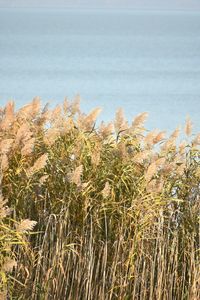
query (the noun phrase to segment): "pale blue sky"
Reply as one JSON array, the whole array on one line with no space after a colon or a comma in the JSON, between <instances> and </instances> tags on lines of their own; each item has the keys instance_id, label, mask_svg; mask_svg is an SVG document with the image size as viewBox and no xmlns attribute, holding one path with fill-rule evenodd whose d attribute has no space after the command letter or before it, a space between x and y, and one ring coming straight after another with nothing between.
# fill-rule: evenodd
<instances>
[{"instance_id":1,"label":"pale blue sky","mask_svg":"<svg viewBox=\"0 0 200 300\"><path fill-rule=\"evenodd\" d=\"M40 6L49 7L58 7L62 6L71 7L81 7L85 8L92 7L90 8L96 7L123 8L144 9L176 9L181 9L185 10L190 9L200 9L200 0L0 0L0 6L8 6L8 7L12 6L19 7L23 6L32 7L32 6L37 7L42 7Z\"/></svg>"}]
</instances>

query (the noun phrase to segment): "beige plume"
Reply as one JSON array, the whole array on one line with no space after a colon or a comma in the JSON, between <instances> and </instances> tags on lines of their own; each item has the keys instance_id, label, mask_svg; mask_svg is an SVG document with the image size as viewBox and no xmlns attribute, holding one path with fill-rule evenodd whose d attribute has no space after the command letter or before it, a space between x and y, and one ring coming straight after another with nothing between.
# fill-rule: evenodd
<instances>
[{"instance_id":1,"label":"beige plume","mask_svg":"<svg viewBox=\"0 0 200 300\"><path fill-rule=\"evenodd\" d=\"M164 140L165 138L166 132L164 131L162 131L158 133L155 137L153 142L155 143L153 144L156 144Z\"/></svg>"},{"instance_id":2,"label":"beige plume","mask_svg":"<svg viewBox=\"0 0 200 300\"><path fill-rule=\"evenodd\" d=\"M106 125L105 126L104 122L102 122L99 128L99 132L102 137L105 138L112 134L113 134L114 130L114 124L112 123L110 123Z\"/></svg>"},{"instance_id":3,"label":"beige plume","mask_svg":"<svg viewBox=\"0 0 200 300\"><path fill-rule=\"evenodd\" d=\"M70 105L69 108L69 110L73 116L74 115L77 113L80 113L80 95L78 95L80 94L76 95L73 101Z\"/></svg>"},{"instance_id":4,"label":"beige plume","mask_svg":"<svg viewBox=\"0 0 200 300\"><path fill-rule=\"evenodd\" d=\"M5 154L9 153L12 147L13 143L14 140L12 139L5 139L1 141L0 146L0 153Z\"/></svg>"},{"instance_id":5,"label":"beige plume","mask_svg":"<svg viewBox=\"0 0 200 300\"><path fill-rule=\"evenodd\" d=\"M102 109L100 108L96 108L90 112L83 120L83 124L82 125L85 130L91 130L94 125L95 122L99 114L101 113Z\"/></svg>"},{"instance_id":6,"label":"beige plume","mask_svg":"<svg viewBox=\"0 0 200 300\"><path fill-rule=\"evenodd\" d=\"M117 133L119 133L121 131L128 129L128 124L125 118L124 113L122 108L119 108L116 113L115 117L114 126Z\"/></svg>"},{"instance_id":7,"label":"beige plume","mask_svg":"<svg viewBox=\"0 0 200 300\"><path fill-rule=\"evenodd\" d=\"M185 153L187 144L186 141L182 141L179 145L179 153L180 155L184 155Z\"/></svg>"},{"instance_id":8,"label":"beige plume","mask_svg":"<svg viewBox=\"0 0 200 300\"><path fill-rule=\"evenodd\" d=\"M170 137L170 138L175 139L177 139L179 137L180 133L180 126L178 126L173 132Z\"/></svg>"},{"instance_id":9,"label":"beige plume","mask_svg":"<svg viewBox=\"0 0 200 300\"><path fill-rule=\"evenodd\" d=\"M42 156L37 159L32 167L28 170L27 171L27 175L30 177L31 176L42 169L43 168L44 168L47 162L48 156L47 154L43 154Z\"/></svg>"},{"instance_id":10,"label":"beige plume","mask_svg":"<svg viewBox=\"0 0 200 300\"><path fill-rule=\"evenodd\" d=\"M101 150L97 149L92 153L91 157L91 161L92 165L97 166L99 165L100 161L100 151Z\"/></svg>"},{"instance_id":11,"label":"beige plume","mask_svg":"<svg viewBox=\"0 0 200 300\"><path fill-rule=\"evenodd\" d=\"M11 101L9 102L8 102L4 110L4 117L2 121L0 123L0 129L5 130L7 130L10 126L14 120L14 103L15 102Z\"/></svg>"},{"instance_id":12,"label":"beige plume","mask_svg":"<svg viewBox=\"0 0 200 300\"><path fill-rule=\"evenodd\" d=\"M70 182L74 183L78 186L82 185L81 184L81 176L83 172L83 165L81 165L77 167L73 172L68 175L69 179Z\"/></svg>"},{"instance_id":13,"label":"beige plume","mask_svg":"<svg viewBox=\"0 0 200 300\"><path fill-rule=\"evenodd\" d=\"M68 112L69 106L69 102L66 96L63 103L63 110L65 114Z\"/></svg>"},{"instance_id":14,"label":"beige plume","mask_svg":"<svg viewBox=\"0 0 200 300\"><path fill-rule=\"evenodd\" d=\"M146 172L145 173L145 179L148 183L150 181L155 174L157 170L157 166L155 162L154 162L150 164Z\"/></svg>"},{"instance_id":15,"label":"beige plume","mask_svg":"<svg viewBox=\"0 0 200 300\"><path fill-rule=\"evenodd\" d=\"M200 145L200 132L199 135L198 133L194 139L193 138L192 145L195 147Z\"/></svg>"},{"instance_id":16,"label":"beige plume","mask_svg":"<svg viewBox=\"0 0 200 300\"><path fill-rule=\"evenodd\" d=\"M192 132L192 127L193 127L190 117L188 116L186 120L185 129L185 134L188 136L190 136Z\"/></svg>"},{"instance_id":17,"label":"beige plume","mask_svg":"<svg viewBox=\"0 0 200 300\"><path fill-rule=\"evenodd\" d=\"M144 150L144 151L137 153L133 158L134 161L140 163L144 162L142 161L147 159L150 158L151 154L151 151L149 150Z\"/></svg>"},{"instance_id":18,"label":"beige plume","mask_svg":"<svg viewBox=\"0 0 200 300\"><path fill-rule=\"evenodd\" d=\"M152 146L154 143L154 141L158 134L158 130L156 129L155 129L154 130L150 132L145 136L144 141L148 146Z\"/></svg>"},{"instance_id":19,"label":"beige plume","mask_svg":"<svg viewBox=\"0 0 200 300\"><path fill-rule=\"evenodd\" d=\"M8 169L9 163L8 158L6 154L3 154L0 159L0 166L2 171L6 171Z\"/></svg>"},{"instance_id":20,"label":"beige plume","mask_svg":"<svg viewBox=\"0 0 200 300\"><path fill-rule=\"evenodd\" d=\"M39 183L42 184L48 179L49 175L44 175L40 178Z\"/></svg>"},{"instance_id":21,"label":"beige plume","mask_svg":"<svg viewBox=\"0 0 200 300\"><path fill-rule=\"evenodd\" d=\"M8 257L7 257L4 262L2 267L2 271L7 272L12 272L13 268L17 266L17 262L15 260Z\"/></svg>"},{"instance_id":22,"label":"beige plume","mask_svg":"<svg viewBox=\"0 0 200 300\"><path fill-rule=\"evenodd\" d=\"M49 128L46 133L44 137L44 141L46 145L50 146L54 144L55 141L59 138L60 134L60 130L58 128L54 127L50 128Z\"/></svg>"},{"instance_id":23,"label":"beige plume","mask_svg":"<svg viewBox=\"0 0 200 300\"><path fill-rule=\"evenodd\" d=\"M25 233L24 232L33 230L33 229L37 223L38 222L27 219L22 220L19 224L16 225L16 230L21 233Z\"/></svg>"},{"instance_id":24,"label":"beige plume","mask_svg":"<svg viewBox=\"0 0 200 300\"><path fill-rule=\"evenodd\" d=\"M171 137L172 138L170 138L162 145L161 150L165 152L169 152L168 151L175 148L176 146L175 139Z\"/></svg>"},{"instance_id":25,"label":"beige plume","mask_svg":"<svg viewBox=\"0 0 200 300\"><path fill-rule=\"evenodd\" d=\"M40 97L37 96L33 99L32 104L32 109L31 113L33 119L34 118L39 114L41 106L41 102Z\"/></svg>"},{"instance_id":26,"label":"beige plume","mask_svg":"<svg viewBox=\"0 0 200 300\"><path fill-rule=\"evenodd\" d=\"M28 123L25 123L21 125L17 131L15 139L15 146L18 146L22 141L24 142L29 139L30 139L32 134L30 130L30 127Z\"/></svg>"},{"instance_id":27,"label":"beige plume","mask_svg":"<svg viewBox=\"0 0 200 300\"><path fill-rule=\"evenodd\" d=\"M34 148L35 138L32 138L28 140L25 145L21 150L21 152L22 156L26 156L30 155L33 151Z\"/></svg>"},{"instance_id":28,"label":"beige plume","mask_svg":"<svg viewBox=\"0 0 200 300\"><path fill-rule=\"evenodd\" d=\"M11 211L10 208L8 208L6 204L7 204L7 199L5 200L0 194L0 219L2 219L6 217L8 215L9 215Z\"/></svg>"},{"instance_id":29,"label":"beige plume","mask_svg":"<svg viewBox=\"0 0 200 300\"><path fill-rule=\"evenodd\" d=\"M144 112L139 114L133 119L132 123L132 127L135 128L139 127L143 127L144 123L148 117L148 113L146 112Z\"/></svg>"},{"instance_id":30,"label":"beige plume","mask_svg":"<svg viewBox=\"0 0 200 300\"><path fill-rule=\"evenodd\" d=\"M111 188L109 182L107 181L103 190L102 189L102 194L104 199L108 197L110 194Z\"/></svg>"}]
</instances>

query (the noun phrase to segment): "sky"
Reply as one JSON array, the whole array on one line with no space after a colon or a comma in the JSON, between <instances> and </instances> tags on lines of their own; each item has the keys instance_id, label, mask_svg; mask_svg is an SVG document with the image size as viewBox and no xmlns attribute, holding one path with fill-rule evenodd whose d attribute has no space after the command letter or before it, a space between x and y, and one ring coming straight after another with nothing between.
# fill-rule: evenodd
<instances>
[{"instance_id":1,"label":"sky","mask_svg":"<svg viewBox=\"0 0 200 300\"><path fill-rule=\"evenodd\" d=\"M74 7L91 8L121 8L144 9L154 9L175 10L179 9L184 10L196 10L196 9L200 10L200 0L0 0L0 7L69 7L76 8Z\"/></svg>"}]
</instances>

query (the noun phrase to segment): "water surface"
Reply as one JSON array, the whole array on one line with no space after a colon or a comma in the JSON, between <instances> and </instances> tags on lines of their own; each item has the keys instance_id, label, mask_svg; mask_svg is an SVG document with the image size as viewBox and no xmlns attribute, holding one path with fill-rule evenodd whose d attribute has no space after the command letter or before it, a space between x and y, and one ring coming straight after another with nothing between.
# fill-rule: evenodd
<instances>
[{"instance_id":1,"label":"water surface","mask_svg":"<svg viewBox=\"0 0 200 300\"><path fill-rule=\"evenodd\" d=\"M48 101L54 104L62 102L65 96L71 98L78 93L82 96L81 106L85 112L97 106L103 107L102 119L108 120L113 118L115 110L119 107L123 107L129 120L136 114L142 111L148 111L150 115L148 126L171 130L178 124L183 124L187 113L191 116L194 122L196 131L200 130L199 114L200 108L200 12L123 11L87 10L56 10L0 9L0 106L5 104L8 99L14 98L18 107L30 101L34 96L40 95L44 103Z\"/></svg>"}]
</instances>

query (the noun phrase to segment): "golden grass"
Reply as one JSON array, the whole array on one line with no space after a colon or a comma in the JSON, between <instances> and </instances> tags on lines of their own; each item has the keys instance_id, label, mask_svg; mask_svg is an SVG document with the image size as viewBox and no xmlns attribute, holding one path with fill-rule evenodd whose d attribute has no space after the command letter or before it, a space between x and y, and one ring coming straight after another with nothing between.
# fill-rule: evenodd
<instances>
[{"instance_id":1,"label":"golden grass","mask_svg":"<svg viewBox=\"0 0 200 300\"><path fill-rule=\"evenodd\" d=\"M52 110L42 108L38 96L29 104L15 112L13 102L9 102L5 108L0 109L0 193L0 299L24 299L36 300L63 299L142 300L195 300L200 299L200 234L199 230L200 214L200 135L192 135L192 121L188 118L184 128L185 136L183 141L179 141L180 127L167 138L166 133L158 130L148 131L143 127L148 113L137 115L129 125L121 108L117 113L113 123L106 124L102 122L99 127L95 126L96 118L100 112L99 107L87 115L80 112L78 96L71 104L66 98L63 104ZM35 232L30 234L33 227Z\"/></svg>"}]
</instances>

